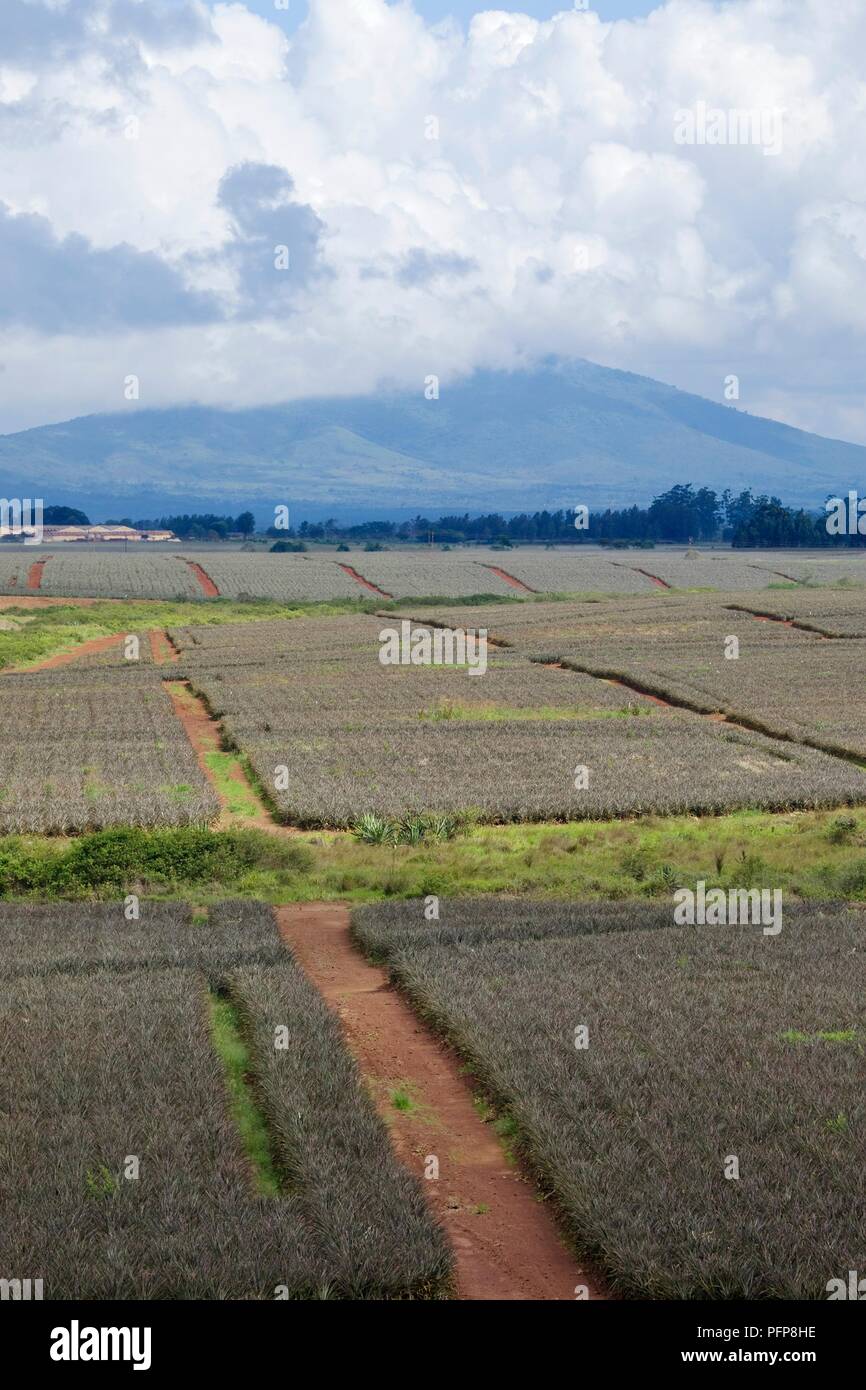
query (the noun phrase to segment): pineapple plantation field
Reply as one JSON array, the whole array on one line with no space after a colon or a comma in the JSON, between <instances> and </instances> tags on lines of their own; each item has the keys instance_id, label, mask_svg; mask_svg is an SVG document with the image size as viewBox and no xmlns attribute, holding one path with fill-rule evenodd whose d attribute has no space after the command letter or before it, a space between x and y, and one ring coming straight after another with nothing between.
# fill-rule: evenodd
<instances>
[{"instance_id":1,"label":"pineapple plantation field","mask_svg":"<svg viewBox=\"0 0 866 1390\"><path fill-rule=\"evenodd\" d=\"M56 597L208 602L217 598L246 601L269 600L284 604L364 598L372 592L383 598L436 597L458 599L481 595L530 598L534 594L624 595L650 594L659 589L719 591L725 593L771 589L780 586L866 586L866 561L862 553L746 552L666 546L628 550L605 549L594 545L451 547L406 544L392 548L353 546L343 551L322 544L302 553L271 553L265 546L193 545L174 543L123 548L113 545L4 545L0 557L0 593L13 596L37 593Z\"/></svg>"},{"instance_id":2,"label":"pineapple plantation field","mask_svg":"<svg viewBox=\"0 0 866 1390\"><path fill-rule=\"evenodd\" d=\"M716 930L674 926L666 908L633 902L597 907L486 901L469 904L442 900L435 924L425 919L423 902L369 906L354 913L354 932L362 947L381 960L422 1017L451 1042L499 1110L500 1121L556 1203L561 1223L575 1245L624 1297L695 1299L821 1299L833 1269L862 1268L866 1260L866 1195L859 1180L866 1109L863 1097L866 1012L862 914L833 904L801 905L791 911L778 940L769 945L758 926Z\"/></svg>"},{"instance_id":3,"label":"pineapple plantation field","mask_svg":"<svg viewBox=\"0 0 866 1390\"><path fill-rule=\"evenodd\" d=\"M866 928L866 589L844 571L784 579L789 557L561 556L461 553L448 576L396 555L300 556L138 555L132 590L160 567L154 595L115 596L109 555L80 556L80 605L50 556L40 572L51 606L8 603L0 630L0 1090L0 1272L33 1269L49 1299L571 1299L584 1280L590 1299L821 1299L831 1278L866 1265L859 1172L864 1132L863 932ZM785 921L777 938L754 926L678 926L674 895L698 889L781 893ZM481 663L454 644L464 630L489 636ZM205 595L193 559L220 591ZM391 632L403 655L383 661Z\"/></svg>"},{"instance_id":4,"label":"pineapple plantation field","mask_svg":"<svg viewBox=\"0 0 866 1390\"><path fill-rule=\"evenodd\" d=\"M332 1014L280 944L271 912L260 905L223 903L197 922L185 908L143 902L138 919L127 921L122 906L34 908L4 906L0 914L3 1067L0 1178L4 1216L0 1238L0 1268L40 1270L48 1299L152 1299L397 1298L440 1294L451 1277L451 1259L443 1237L427 1210L419 1186L395 1159ZM285 1029L284 1047L274 1046L274 1029Z\"/></svg>"},{"instance_id":5,"label":"pineapple plantation field","mask_svg":"<svg viewBox=\"0 0 866 1390\"><path fill-rule=\"evenodd\" d=\"M450 665L381 664L383 618L371 615L259 626L172 629L182 665L230 740L243 752L264 794L284 821L300 826L351 827L366 813L390 819L433 813L490 821L567 821L653 814L714 814L741 807L785 811L860 803L866 790L866 745L862 741L864 643L857 639L832 641L781 622L764 621L713 596L657 597L618 603L556 603L430 611L437 626L485 628L494 640L483 674ZM424 623L406 619L412 641L434 633ZM737 639L737 657L725 656L729 637Z\"/></svg>"}]
</instances>

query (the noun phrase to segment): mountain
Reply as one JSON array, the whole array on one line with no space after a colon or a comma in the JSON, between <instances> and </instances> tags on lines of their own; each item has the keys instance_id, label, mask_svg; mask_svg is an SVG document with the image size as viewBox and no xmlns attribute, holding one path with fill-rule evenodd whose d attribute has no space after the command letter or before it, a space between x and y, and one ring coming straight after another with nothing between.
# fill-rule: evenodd
<instances>
[{"instance_id":1,"label":"mountain","mask_svg":"<svg viewBox=\"0 0 866 1390\"><path fill-rule=\"evenodd\" d=\"M573 360L519 372L479 372L455 384L443 384L438 400L425 400L423 390L295 401L277 406L230 411L197 406L93 415L0 437L0 487L4 496L27 496L128 513L251 507L263 515L278 502L288 503L295 517L331 514L340 518L465 510L531 510L584 503L593 508L643 503L675 482L775 493L788 503L820 506L827 496L866 484L866 448L805 432L685 393L652 379Z\"/></svg>"}]
</instances>

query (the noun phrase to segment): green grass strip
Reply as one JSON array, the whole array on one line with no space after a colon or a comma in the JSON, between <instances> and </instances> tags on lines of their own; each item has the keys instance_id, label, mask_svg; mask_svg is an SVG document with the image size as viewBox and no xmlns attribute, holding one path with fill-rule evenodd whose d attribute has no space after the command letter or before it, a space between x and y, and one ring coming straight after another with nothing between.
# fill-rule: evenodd
<instances>
[{"instance_id":1,"label":"green grass strip","mask_svg":"<svg viewBox=\"0 0 866 1390\"><path fill-rule=\"evenodd\" d=\"M232 774L237 769L244 770L236 753L212 751L205 753L204 760L213 777L218 794L224 799L228 809L231 814L254 819L261 811L257 797L245 779L242 781Z\"/></svg>"},{"instance_id":2,"label":"green grass strip","mask_svg":"<svg viewBox=\"0 0 866 1390\"><path fill-rule=\"evenodd\" d=\"M250 1055L240 1030L238 1014L231 1000L211 989L208 993L211 1033L215 1049L224 1067L230 1099L232 1117L240 1135L246 1153L252 1167L256 1192L264 1196L280 1196L282 1186L277 1171L270 1139L264 1118L255 1101L250 1080Z\"/></svg>"}]
</instances>

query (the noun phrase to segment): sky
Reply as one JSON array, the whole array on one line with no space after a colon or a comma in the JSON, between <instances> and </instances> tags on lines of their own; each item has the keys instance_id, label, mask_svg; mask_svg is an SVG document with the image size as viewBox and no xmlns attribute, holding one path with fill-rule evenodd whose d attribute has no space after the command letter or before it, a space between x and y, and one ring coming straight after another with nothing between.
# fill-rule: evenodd
<instances>
[{"instance_id":1,"label":"sky","mask_svg":"<svg viewBox=\"0 0 866 1390\"><path fill-rule=\"evenodd\" d=\"M866 443L866 141L866 9L860 0L671 0L659 6L599 0L596 9L538 1L522 9L476 11L463 0L290 0L288 12L262 0L2 0L0 7L0 433L100 411L201 402L234 408L304 397L422 388L429 374L446 384L479 368L517 369L553 357L579 357L636 372L818 432Z\"/></svg>"},{"instance_id":2,"label":"sky","mask_svg":"<svg viewBox=\"0 0 866 1390\"><path fill-rule=\"evenodd\" d=\"M414 10L432 25L451 16L466 28L479 7L468 0L416 0ZM247 8L254 13L268 19L275 19L290 33L306 18L308 10L307 0L290 0L278 9L273 0L247 0ZM656 5L650 0L598 0L592 7L602 20L617 20L646 16ZM502 10L523 13L537 19L547 20L562 7L553 0L531 0L525 5L501 5ZM218 0L208 0L209 4L214 5Z\"/></svg>"}]
</instances>

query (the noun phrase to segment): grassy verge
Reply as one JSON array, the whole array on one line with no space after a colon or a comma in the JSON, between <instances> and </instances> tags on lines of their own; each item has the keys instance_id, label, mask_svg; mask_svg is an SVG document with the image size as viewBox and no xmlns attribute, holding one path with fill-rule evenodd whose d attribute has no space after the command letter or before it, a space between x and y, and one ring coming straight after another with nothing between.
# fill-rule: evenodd
<instances>
[{"instance_id":1,"label":"grassy verge","mask_svg":"<svg viewBox=\"0 0 866 1390\"><path fill-rule=\"evenodd\" d=\"M72 650L83 642L117 633L139 633L155 628L247 622L278 618L290 619L308 616L324 617L356 612L375 612L382 604L363 600L347 600L287 605L265 600L239 602L226 599L216 599L208 602L147 600L133 601L100 601L84 606L71 603L40 609L10 607L2 611L5 618L21 619L21 626L8 631L0 631L0 668L27 668L56 654Z\"/></svg>"},{"instance_id":2,"label":"grassy verge","mask_svg":"<svg viewBox=\"0 0 866 1390\"><path fill-rule=\"evenodd\" d=\"M263 599L240 601L222 598L205 601L105 600L78 606L75 600L42 609L10 607L3 610L3 617L17 624L9 630L0 630L0 669L12 667L24 669L95 638L121 633L140 633L149 629L195 625L200 626L265 620L336 616L354 613L394 612L437 605L474 607L484 604L503 605L575 597L556 594L514 596L486 594L476 594L457 598L435 595L396 600L373 597L297 603L289 605Z\"/></svg>"},{"instance_id":3,"label":"grassy verge","mask_svg":"<svg viewBox=\"0 0 866 1390\"><path fill-rule=\"evenodd\" d=\"M396 847L361 845L349 836L303 836L315 853L315 869L298 880L297 891L311 897L371 901L382 897L457 896L500 893L556 899L666 897L680 884L693 885L699 878L718 886L774 886L795 897L840 897L866 900L866 811L778 813L741 812L719 817L677 817L545 825L483 826L451 841Z\"/></svg>"},{"instance_id":4,"label":"grassy verge","mask_svg":"<svg viewBox=\"0 0 866 1390\"><path fill-rule=\"evenodd\" d=\"M512 706L498 705L492 702L469 704L462 704L456 700L444 699L431 709L423 709L418 712L418 719L423 722L516 722L591 721L648 716L652 711L645 705L634 704L622 709L609 709L601 707L561 706L542 705L536 706Z\"/></svg>"},{"instance_id":5,"label":"grassy verge","mask_svg":"<svg viewBox=\"0 0 866 1390\"><path fill-rule=\"evenodd\" d=\"M279 1196L281 1184L277 1171L266 1124L255 1100L250 1081L251 1060L242 1035L237 1011L228 997L209 989L208 998L211 1033L214 1047L224 1067L231 1105L231 1112L252 1168L255 1188L261 1196Z\"/></svg>"},{"instance_id":6,"label":"grassy verge","mask_svg":"<svg viewBox=\"0 0 866 1390\"><path fill-rule=\"evenodd\" d=\"M0 838L0 898L110 898L131 890L166 899L192 897L200 903L216 902L228 895L274 902L333 900L361 902L435 894L452 897L496 893L556 899L667 898L675 887L704 879L708 885L777 887L792 897L866 900L866 809L777 814L741 812L719 817L647 817L639 820L471 827L455 839L393 846L364 844L345 832L316 832L283 836L253 829L212 830L105 831L73 839L33 837Z\"/></svg>"},{"instance_id":7,"label":"grassy verge","mask_svg":"<svg viewBox=\"0 0 866 1390\"><path fill-rule=\"evenodd\" d=\"M224 801L229 814L243 818L254 818L261 813L258 800L251 787L244 781L238 780L237 771L241 765L236 755L230 752L205 752L204 760L213 777L217 792Z\"/></svg>"}]
</instances>

